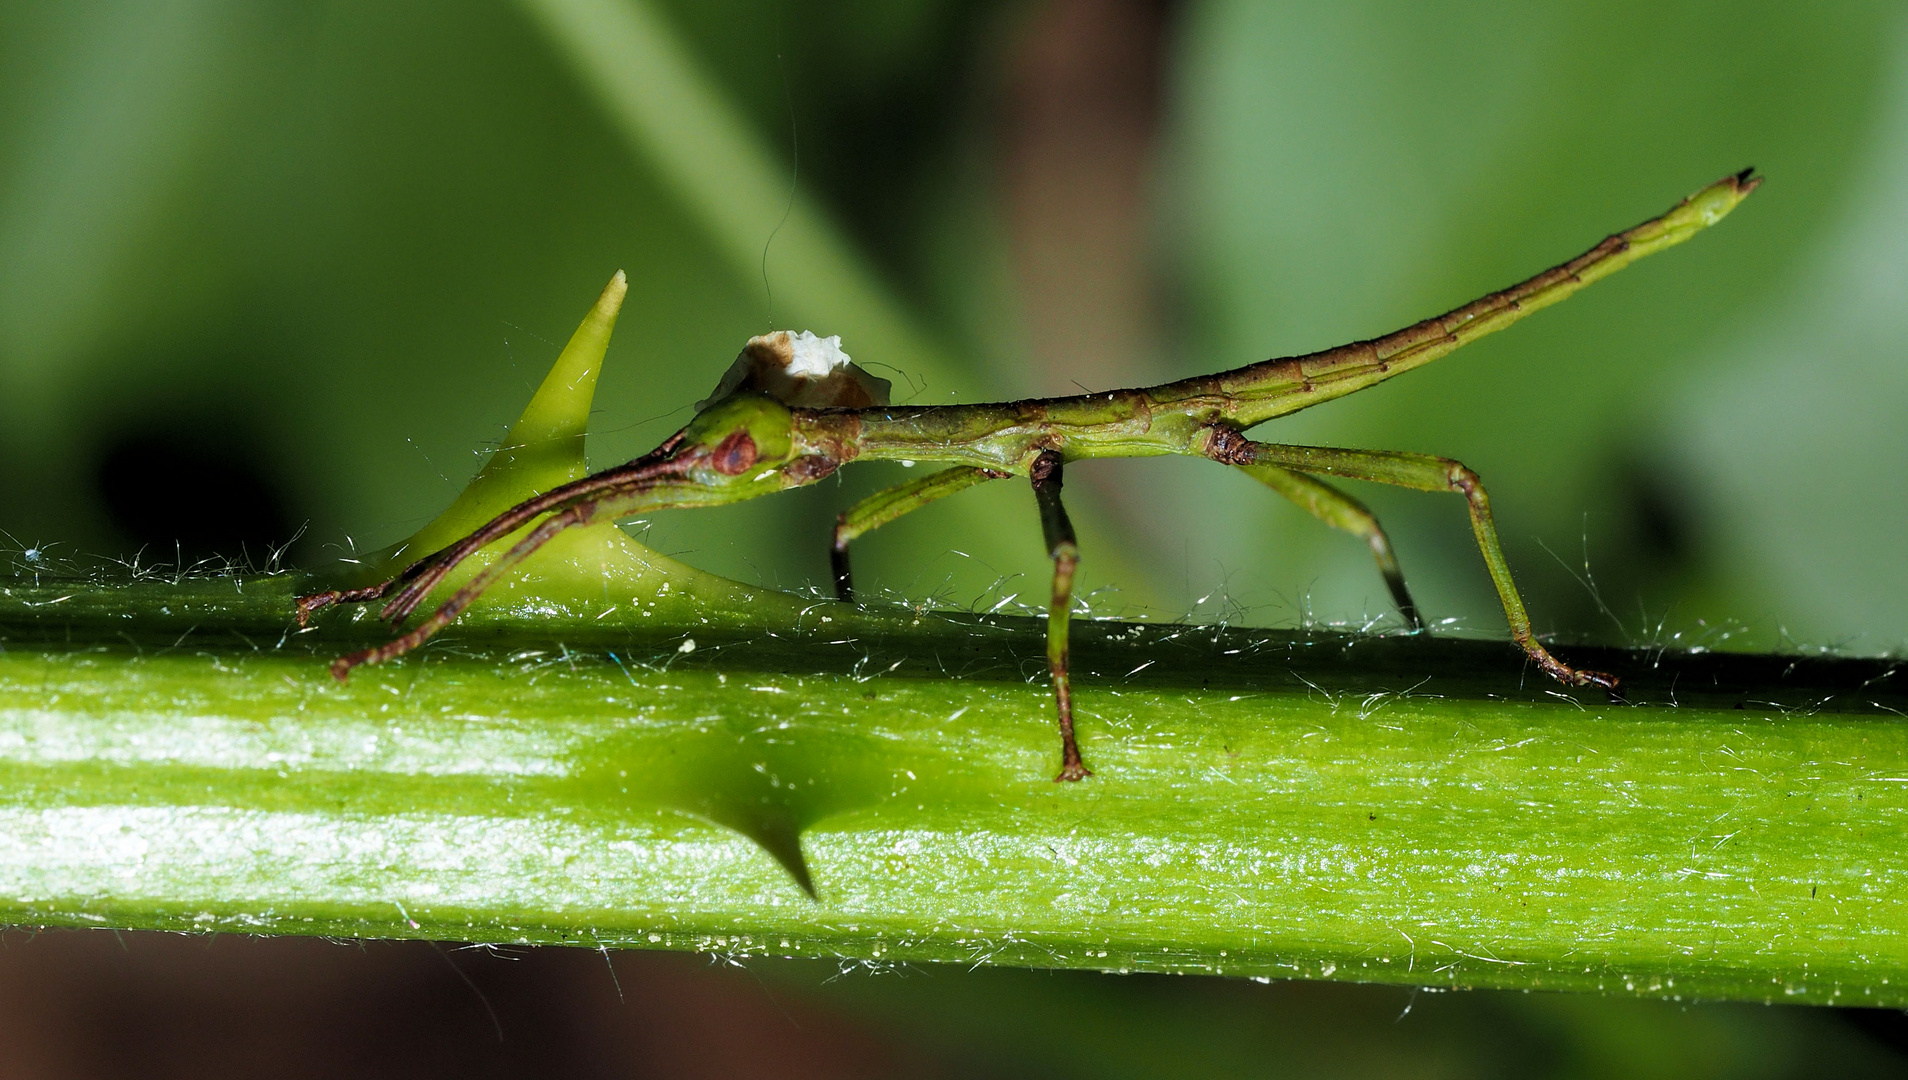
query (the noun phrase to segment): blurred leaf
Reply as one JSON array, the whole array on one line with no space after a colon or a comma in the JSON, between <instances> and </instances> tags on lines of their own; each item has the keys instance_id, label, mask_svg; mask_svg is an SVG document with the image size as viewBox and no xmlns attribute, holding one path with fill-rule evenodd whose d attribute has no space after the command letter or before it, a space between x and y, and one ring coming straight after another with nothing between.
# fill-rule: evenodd
<instances>
[{"instance_id":1,"label":"blurred leaf","mask_svg":"<svg viewBox=\"0 0 1908 1080\"><path fill-rule=\"evenodd\" d=\"M627 143L645 159L713 239L718 251L743 280L759 272L769 281L785 326L839 335L858 362L895 368L898 385L919 385L919 394L896 391L897 403L933 404L987 399L1013 380L991 378L974 363L955 363L952 343L911 317L823 213L783 171L683 51L677 39L643 0L523 0L598 100ZM1039 567L1041 549L1032 541L1031 514L1015 526L1003 515L971 512L943 516L935 553L953 548L1010 565ZM1089 557L1088 590L1101 582L1139 579L1127 566L1122 547L1112 544ZM1076 514L1090 523L1099 517L1088 499L1078 497ZM959 574L969 591L993 575Z\"/></svg>"},{"instance_id":2,"label":"blurred leaf","mask_svg":"<svg viewBox=\"0 0 1908 1080\"><path fill-rule=\"evenodd\" d=\"M1426 371L1264 429L1262 438L1436 452L1463 460L1483 474L1539 625L1612 633L1590 596L1538 543L1577 563L1586 538L1592 565L1631 631L1652 556L1622 532L1633 513L1623 467L1652 457L1638 439L1653 404L1720 334L1731 334L1782 282L1851 182L1852 166L1873 128L1895 12L1883 4L1837 4L1834 16L1782 4L1668 3L1430 6L1382 0L1327 6L1215 2L1193 12L1182 49L1178 172L1187 214L1197 349L1188 367L1215 369L1383 332L1513 281L1657 211L1717 173L1754 164L1770 176L1771 198L1711 237ZM1227 565L1233 590L1258 598L1309 593L1316 612L1343 619L1382 605L1382 587L1355 545L1324 534L1302 516L1245 502L1235 477L1191 480L1179 505L1202 504L1224 523L1197 536L1186 560ZM1370 493L1428 610L1494 635L1502 631L1458 508L1443 500ZM1659 615L1674 587L1646 599Z\"/></svg>"},{"instance_id":3,"label":"blurred leaf","mask_svg":"<svg viewBox=\"0 0 1908 1080\"><path fill-rule=\"evenodd\" d=\"M1908 20L1896 27L1897 54L1886 117L1832 229L1774 301L1711 346L1706 359L1660 404L1652 434L1663 464L1715 516L1704 539L1718 559L1700 614L1756 621L1795 640L1868 653L1898 651L1908 644L1908 563L1901 556L1908 528L1908 339L1908 62Z\"/></svg>"},{"instance_id":4,"label":"blurred leaf","mask_svg":"<svg viewBox=\"0 0 1908 1080\"><path fill-rule=\"evenodd\" d=\"M822 334L841 333L865 358L892 365L928 383L922 404L972 398L979 388L973 374L951 364L932 334L915 325L891 294L759 143L698 72L644 0L523 0L629 143L647 161L711 236L723 256L739 271L752 271L769 258L796 271L771 275L795 321L810 320Z\"/></svg>"}]
</instances>

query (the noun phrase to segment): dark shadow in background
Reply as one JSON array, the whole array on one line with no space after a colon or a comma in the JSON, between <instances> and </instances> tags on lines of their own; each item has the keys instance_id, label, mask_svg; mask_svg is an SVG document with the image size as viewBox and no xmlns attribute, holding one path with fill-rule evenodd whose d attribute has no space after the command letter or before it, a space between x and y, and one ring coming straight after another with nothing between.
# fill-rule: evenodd
<instances>
[{"instance_id":1,"label":"dark shadow in background","mask_svg":"<svg viewBox=\"0 0 1908 1080\"><path fill-rule=\"evenodd\" d=\"M1896 1051L1903 1018L1885 1011L1683 1005L1564 995L1422 992L1400 987L958 968L751 960L747 967L691 954L550 948L489 949L424 942L347 942L80 930L0 936L0 1077L795 1077L1320 1076L1893 1076L1908 1071L1908 1058Z\"/></svg>"},{"instance_id":2,"label":"dark shadow in background","mask_svg":"<svg viewBox=\"0 0 1908 1080\"><path fill-rule=\"evenodd\" d=\"M426 1078L553 1077L862 1077L929 1074L874 1032L767 990L744 971L713 968L705 957L651 953L605 954L575 949L492 951L421 942L340 943L311 939L204 938L104 931L53 932L33 937L14 931L0 952L0 1075L42 1077L280 1077Z\"/></svg>"},{"instance_id":3,"label":"dark shadow in background","mask_svg":"<svg viewBox=\"0 0 1908 1080\"><path fill-rule=\"evenodd\" d=\"M101 439L93 478L98 499L125 543L124 552L143 551L142 562L177 563L188 567L205 559L222 558L261 568L297 534L281 484L272 476L261 451L262 442L247 431L248 425L228 417L200 416L141 422L123 427Z\"/></svg>"}]
</instances>

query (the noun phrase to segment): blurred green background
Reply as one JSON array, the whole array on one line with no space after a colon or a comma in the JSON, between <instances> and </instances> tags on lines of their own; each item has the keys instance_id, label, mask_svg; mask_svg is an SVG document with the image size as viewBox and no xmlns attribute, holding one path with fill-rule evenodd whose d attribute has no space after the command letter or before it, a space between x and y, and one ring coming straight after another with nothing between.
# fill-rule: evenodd
<instances>
[{"instance_id":1,"label":"blurred green background","mask_svg":"<svg viewBox=\"0 0 1908 1080\"><path fill-rule=\"evenodd\" d=\"M1908 375L1898 360L1908 242L1908 49L1898 8L1884 3L1499 5L728 0L642 6L590 0L464 5L179 2L6 5L0 12L0 517L15 550L157 559L261 551L305 529L295 557L306 565L402 536L441 508L482 461L608 274L628 270L632 295L600 390L596 464L639 454L684 420L748 335L782 324L836 334L916 401L1010 397L1152 382L1377 334L1524 276L1746 164L1771 178L1738 220L1426 372L1264 429L1269 438L1440 452L1484 475L1539 625L1567 639L1793 642L1879 653L1902 644ZM1389 605L1364 552L1233 473L1193 461L1090 463L1070 476L1099 611L1279 624L1383 617ZM1042 578L1028 495L1002 484L925 511L859 546L863 577L907 598L985 606ZM869 465L817 490L727 510L658 515L652 543L717 572L792 589L822 582L827 519L899 469ZM1456 501L1370 489L1426 609L1455 629L1498 636L1502 624Z\"/></svg>"},{"instance_id":2,"label":"blurred green background","mask_svg":"<svg viewBox=\"0 0 1908 1080\"><path fill-rule=\"evenodd\" d=\"M1482 473L1537 625L1564 640L1889 652L1908 639L1908 489L1908 13L1888 2L1269 3L1246 0L526 0L515 4L12 0L0 11L0 560L15 572L264 553L299 536L291 558L308 567L398 539L434 516L481 465L609 274L625 268L632 289L599 391L593 464L631 458L684 422L749 335L780 326L840 335L855 360L895 379L897 400L981 400L1149 383L1385 332L1556 263L1724 174L1753 164L1769 183L1724 227L1418 374L1262 429L1261 438L1444 453ZM1236 474L1197 461L1086 463L1068 477L1096 611L1148 617L1395 625L1367 553ZM858 578L905 599L984 608L1045 586L1032 499L1016 485L991 485L919 513L858 545ZM632 524L652 545L710 570L787 589L824 585L826 528L838 508L905 472L878 464L778 499ZM1456 500L1360 489L1388 525L1423 608L1448 631L1503 636L1503 623ZM1618 1030L1642 1007L1550 1003L1540 1024ZM1664 1008L1634 1060L1683 1040L1700 1014ZM1044 985L1089 1004L1108 991L1071 977ZM1522 1000L1480 995L1445 1010L1518 1011ZM1599 1070L1588 1050L1546 1071Z\"/></svg>"}]
</instances>

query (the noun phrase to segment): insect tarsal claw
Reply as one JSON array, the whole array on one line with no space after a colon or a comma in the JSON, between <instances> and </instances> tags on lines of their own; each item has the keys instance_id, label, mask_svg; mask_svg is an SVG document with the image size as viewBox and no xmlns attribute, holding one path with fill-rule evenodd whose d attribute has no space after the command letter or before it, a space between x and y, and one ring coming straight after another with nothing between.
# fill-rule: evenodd
<instances>
[{"instance_id":1,"label":"insect tarsal claw","mask_svg":"<svg viewBox=\"0 0 1908 1080\"><path fill-rule=\"evenodd\" d=\"M1576 672L1578 684L1598 687L1607 691L1614 701L1626 701L1620 679L1616 676L1601 672L1586 670L1580 670Z\"/></svg>"},{"instance_id":2,"label":"insect tarsal claw","mask_svg":"<svg viewBox=\"0 0 1908 1080\"><path fill-rule=\"evenodd\" d=\"M1061 771L1054 778L1054 783L1071 782L1076 782L1094 775L1093 771L1088 769L1080 762L1076 761L1064 765Z\"/></svg>"},{"instance_id":3,"label":"insect tarsal claw","mask_svg":"<svg viewBox=\"0 0 1908 1080\"><path fill-rule=\"evenodd\" d=\"M296 602L295 611L296 621L301 629L308 627L311 616L317 611L336 603L341 595L335 589L318 593L298 598Z\"/></svg>"}]
</instances>

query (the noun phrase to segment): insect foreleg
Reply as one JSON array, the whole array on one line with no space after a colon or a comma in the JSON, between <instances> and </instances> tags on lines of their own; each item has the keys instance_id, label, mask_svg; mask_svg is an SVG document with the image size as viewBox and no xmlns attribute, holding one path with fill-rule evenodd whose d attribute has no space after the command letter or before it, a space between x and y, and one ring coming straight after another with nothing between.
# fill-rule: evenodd
<instances>
[{"instance_id":1,"label":"insect foreleg","mask_svg":"<svg viewBox=\"0 0 1908 1080\"><path fill-rule=\"evenodd\" d=\"M392 578L372 586L350 590L333 590L302 597L297 601L296 614L302 627L316 611L338 603L365 602L382 598L397 590L379 616L394 623L406 618L450 571L469 556L543 515L630 485L656 473L680 441L679 437L666 441L658 450L626 464L557 487L512 506L456 542L414 562Z\"/></svg>"},{"instance_id":2,"label":"insect foreleg","mask_svg":"<svg viewBox=\"0 0 1908 1080\"><path fill-rule=\"evenodd\" d=\"M1062 767L1055 781L1077 781L1093 774L1083 764L1075 736L1069 674L1069 617L1073 580L1078 561L1078 549L1074 530L1061 500L1063 459L1059 453L1050 450L1041 452L1034 460L1029 473L1038 506L1046 545L1054 565L1047 634L1047 655L1054 692L1063 753Z\"/></svg>"},{"instance_id":3,"label":"insect foreleg","mask_svg":"<svg viewBox=\"0 0 1908 1080\"><path fill-rule=\"evenodd\" d=\"M1618 684L1615 676L1570 667L1557 660L1534 638L1527 613L1503 554L1484 489L1477 475L1459 462L1423 454L1296 446L1253 442L1231 428L1214 428L1206 447L1207 455L1228 464L1242 466L1271 465L1291 470L1370 481L1425 491L1458 493L1467 499L1474 535L1497 590L1515 642L1546 672L1568 685L1595 685L1614 690Z\"/></svg>"},{"instance_id":4,"label":"insect foreleg","mask_svg":"<svg viewBox=\"0 0 1908 1080\"><path fill-rule=\"evenodd\" d=\"M339 590L329 590L298 597L295 604L295 615L300 627L308 626L310 617L319 610L341 603L360 603L380 599L408 578L404 576L422 567L421 562L406 569L405 573L374 585L357 589Z\"/></svg>"},{"instance_id":5,"label":"insect foreleg","mask_svg":"<svg viewBox=\"0 0 1908 1080\"><path fill-rule=\"evenodd\" d=\"M395 658L418 646L456 618L490 586L564 529L593 521L596 515L594 503L579 503L547 518L461 588L447 601L411 631L385 644L337 659L331 665L332 675L342 681L354 667Z\"/></svg>"},{"instance_id":6,"label":"insect foreleg","mask_svg":"<svg viewBox=\"0 0 1908 1080\"><path fill-rule=\"evenodd\" d=\"M413 587L420 578L430 574L426 588L433 587L446 571L465 555L456 553L461 546L461 542L410 564L396 575L380 583L355 589L330 590L299 597L296 602L295 612L300 627L308 625L311 614L339 603L363 603L383 598L401 586ZM403 598L402 593L392 604L398 604Z\"/></svg>"},{"instance_id":7,"label":"insect foreleg","mask_svg":"<svg viewBox=\"0 0 1908 1080\"><path fill-rule=\"evenodd\" d=\"M608 496L657 471L654 454L558 487L513 506L457 542L409 567L397 580L405 583L379 614L387 622L397 623L406 618L458 564L488 545L512 533L544 513L563 510Z\"/></svg>"},{"instance_id":8,"label":"insect foreleg","mask_svg":"<svg viewBox=\"0 0 1908 1080\"><path fill-rule=\"evenodd\" d=\"M837 598L844 602L854 603L848 548L851 541L914 510L988 480L1005 478L1009 473L966 466L958 466L880 491L858 502L838 516L832 539L831 560Z\"/></svg>"},{"instance_id":9,"label":"insect foreleg","mask_svg":"<svg viewBox=\"0 0 1908 1080\"><path fill-rule=\"evenodd\" d=\"M1241 470L1285 497L1326 524L1354 535L1365 541L1371 550L1401 615L1411 630L1422 631L1423 622L1409 591L1387 535L1373 514L1358 500L1315 478L1277 466L1259 464L1239 466Z\"/></svg>"}]
</instances>

